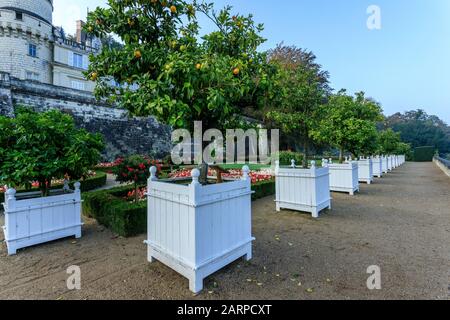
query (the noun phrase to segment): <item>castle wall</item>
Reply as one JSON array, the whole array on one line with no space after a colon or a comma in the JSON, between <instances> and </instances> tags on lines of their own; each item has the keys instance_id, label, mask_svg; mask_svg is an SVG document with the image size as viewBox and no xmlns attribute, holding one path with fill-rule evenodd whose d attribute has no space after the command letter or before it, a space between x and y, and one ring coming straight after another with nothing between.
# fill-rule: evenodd
<instances>
[{"instance_id":1,"label":"castle wall","mask_svg":"<svg viewBox=\"0 0 450 320\"><path fill-rule=\"evenodd\" d=\"M171 140L171 129L159 123L153 118L130 118L125 110L111 107L96 100L91 93L79 91L61 87L11 78L9 84L0 80L0 113L7 113L21 105L29 106L40 112L52 109L58 109L73 116L78 127L84 128L93 133L101 133L104 137L107 145L104 155L105 160L114 160L117 156L133 154L148 154L160 159L170 153L172 147ZM8 89L10 93L9 100L7 96Z\"/></svg>"}]
</instances>

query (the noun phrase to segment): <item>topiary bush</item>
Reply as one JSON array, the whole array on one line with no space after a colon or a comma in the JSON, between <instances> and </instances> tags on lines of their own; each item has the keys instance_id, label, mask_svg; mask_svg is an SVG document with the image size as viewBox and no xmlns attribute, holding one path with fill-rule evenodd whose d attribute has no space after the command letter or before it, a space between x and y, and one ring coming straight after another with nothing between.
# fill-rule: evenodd
<instances>
[{"instance_id":1,"label":"topiary bush","mask_svg":"<svg viewBox=\"0 0 450 320\"><path fill-rule=\"evenodd\" d=\"M435 148L432 146L427 146L423 147L419 147L415 148L413 158L415 162L431 162L433 159L435 152Z\"/></svg>"}]
</instances>

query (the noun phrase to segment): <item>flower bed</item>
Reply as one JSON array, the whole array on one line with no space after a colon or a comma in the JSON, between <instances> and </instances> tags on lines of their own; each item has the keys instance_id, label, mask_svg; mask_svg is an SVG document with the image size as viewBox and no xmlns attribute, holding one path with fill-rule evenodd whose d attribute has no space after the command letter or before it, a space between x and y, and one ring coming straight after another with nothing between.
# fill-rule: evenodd
<instances>
[{"instance_id":1,"label":"flower bed","mask_svg":"<svg viewBox=\"0 0 450 320\"><path fill-rule=\"evenodd\" d=\"M96 165L94 169L97 171L102 171L108 173L112 173L114 169L115 168L123 162L124 158L120 158L122 157L119 158L112 162L106 162Z\"/></svg>"},{"instance_id":2,"label":"flower bed","mask_svg":"<svg viewBox=\"0 0 450 320\"><path fill-rule=\"evenodd\" d=\"M262 182L270 181L274 179L274 175L268 170L262 170L258 171L250 171L249 175L252 184L256 184ZM222 174L222 178L228 180L239 180L242 176L242 170L233 169L226 172ZM191 178L191 170L186 169L182 169L169 174L169 178ZM210 168L208 172L208 176L214 178L216 177L216 171Z\"/></svg>"}]
</instances>

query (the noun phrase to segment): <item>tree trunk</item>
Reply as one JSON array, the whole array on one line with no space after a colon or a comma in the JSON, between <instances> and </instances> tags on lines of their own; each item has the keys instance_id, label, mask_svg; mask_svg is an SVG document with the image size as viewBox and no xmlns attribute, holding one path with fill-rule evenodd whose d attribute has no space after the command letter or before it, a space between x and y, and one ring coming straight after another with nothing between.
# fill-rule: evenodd
<instances>
[{"instance_id":1,"label":"tree trunk","mask_svg":"<svg viewBox=\"0 0 450 320\"><path fill-rule=\"evenodd\" d=\"M342 146L340 149L339 161L341 165L344 161L344 149Z\"/></svg>"},{"instance_id":2,"label":"tree trunk","mask_svg":"<svg viewBox=\"0 0 450 320\"><path fill-rule=\"evenodd\" d=\"M45 178L41 178L39 181L39 188L41 193L41 197L47 197L48 195L48 191L47 180Z\"/></svg>"},{"instance_id":3,"label":"tree trunk","mask_svg":"<svg viewBox=\"0 0 450 320\"><path fill-rule=\"evenodd\" d=\"M308 142L305 138L305 140L303 145L304 151L303 168L307 169L308 167L308 156L309 152L308 147Z\"/></svg>"}]
</instances>

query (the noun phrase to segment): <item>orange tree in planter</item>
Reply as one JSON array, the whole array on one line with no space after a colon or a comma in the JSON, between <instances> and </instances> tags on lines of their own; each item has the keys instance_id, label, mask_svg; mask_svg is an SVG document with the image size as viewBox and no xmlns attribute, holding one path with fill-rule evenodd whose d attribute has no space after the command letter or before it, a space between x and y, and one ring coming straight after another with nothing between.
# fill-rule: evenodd
<instances>
[{"instance_id":1,"label":"orange tree in planter","mask_svg":"<svg viewBox=\"0 0 450 320\"><path fill-rule=\"evenodd\" d=\"M264 99L270 99L270 79L271 68L266 63L266 56L256 50L265 40L259 35L264 26L255 24L251 16L232 15L230 6L218 12L214 11L212 4L171 0L108 0L108 8L98 8L89 14L85 29L91 36L104 37L115 35L121 39L123 46L119 48L104 48L100 54L91 57L91 63L86 76L97 83L95 92L98 97L107 97L113 102L118 103L135 116L144 116L153 115L160 121L176 128L192 129L194 121L202 120L204 129L232 127L241 122L240 116L247 107L256 107L264 103ZM215 24L217 30L201 37L197 18L198 14L203 14ZM112 81L120 85L111 86Z\"/></svg>"}]
</instances>

